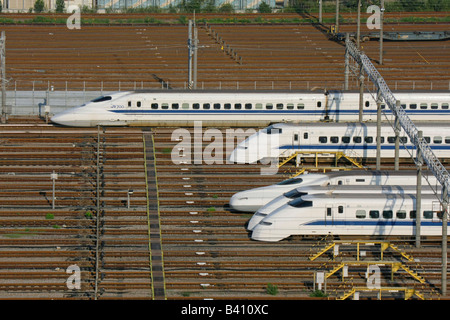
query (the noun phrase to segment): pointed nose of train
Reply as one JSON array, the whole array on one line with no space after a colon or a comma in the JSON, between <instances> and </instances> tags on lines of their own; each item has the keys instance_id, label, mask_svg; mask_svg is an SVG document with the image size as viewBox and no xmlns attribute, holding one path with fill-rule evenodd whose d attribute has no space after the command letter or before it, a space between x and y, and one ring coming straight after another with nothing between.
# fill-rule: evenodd
<instances>
[{"instance_id":1,"label":"pointed nose of train","mask_svg":"<svg viewBox=\"0 0 450 320\"><path fill-rule=\"evenodd\" d=\"M52 123L61 125L66 126L83 127L87 127L91 126L91 119L85 115L79 112L80 107L75 107L55 114L51 119Z\"/></svg>"}]
</instances>

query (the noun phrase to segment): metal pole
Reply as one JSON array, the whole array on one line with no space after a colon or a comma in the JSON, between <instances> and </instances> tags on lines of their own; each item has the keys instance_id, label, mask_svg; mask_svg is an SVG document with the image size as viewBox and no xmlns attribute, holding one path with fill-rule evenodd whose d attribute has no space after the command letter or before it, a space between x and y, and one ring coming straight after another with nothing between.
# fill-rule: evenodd
<instances>
[{"instance_id":1,"label":"metal pole","mask_svg":"<svg viewBox=\"0 0 450 320\"><path fill-rule=\"evenodd\" d=\"M361 8L361 0L358 0L357 17L357 48L360 49L360 26Z\"/></svg>"},{"instance_id":2,"label":"metal pole","mask_svg":"<svg viewBox=\"0 0 450 320\"><path fill-rule=\"evenodd\" d=\"M194 35L194 39L193 58L193 88L196 89L197 87L197 60L198 42L198 31L194 20L194 30L193 28Z\"/></svg>"},{"instance_id":3,"label":"metal pole","mask_svg":"<svg viewBox=\"0 0 450 320\"><path fill-rule=\"evenodd\" d=\"M336 0L336 17L335 28L335 32L338 33L339 31L339 10L340 0Z\"/></svg>"},{"instance_id":4,"label":"metal pole","mask_svg":"<svg viewBox=\"0 0 450 320\"><path fill-rule=\"evenodd\" d=\"M398 171L399 169L399 141L400 135L399 137L401 127L400 126L400 122L398 114L396 114L395 117L395 129L394 127L395 135L395 159L394 170ZM400 108L400 102L398 99L396 102L396 107L397 109Z\"/></svg>"},{"instance_id":5,"label":"metal pole","mask_svg":"<svg viewBox=\"0 0 450 320\"><path fill-rule=\"evenodd\" d=\"M192 83L192 20L189 20L188 29L188 88L191 89Z\"/></svg>"},{"instance_id":6,"label":"metal pole","mask_svg":"<svg viewBox=\"0 0 450 320\"><path fill-rule=\"evenodd\" d=\"M416 230L415 243L417 248L419 248L421 244L420 245L421 223L421 201L422 179L422 170L423 160L421 150L421 148L416 148L417 152L417 174L416 197ZM421 144L423 137L423 132L418 130L418 143Z\"/></svg>"},{"instance_id":7,"label":"metal pole","mask_svg":"<svg viewBox=\"0 0 450 320\"><path fill-rule=\"evenodd\" d=\"M363 69L361 65L360 69L359 86L359 122L362 122L363 120L363 114L364 96L364 78Z\"/></svg>"},{"instance_id":8,"label":"metal pole","mask_svg":"<svg viewBox=\"0 0 450 320\"><path fill-rule=\"evenodd\" d=\"M5 57L5 46L6 40L5 31L1 31L1 37L0 41L1 45L0 51L1 59L1 70L2 92L2 110L1 121L2 123L6 123L7 119L6 102L6 78Z\"/></svg>"},{"instance_id":9,"label":"metal pole","mask_svg":"<svg viewBox=\"0 0 450 320\"><path fill-rule=\"evenodd\" d=\"M99 253L100 235L100 229L99 231L100 225L100 126L97 126L97 161L96 159L97 165L97 196L96 203L97 209L96 232L96 249L95 272L95 290L94 299L97 300L98 298L98 293L99 271L99 257L100 257Z\"/></svg>"},{"instance_id":10,"label":"metal pole","mask_svg":"<svg viewBox=\"0 0 450 320\"><path fill-rule=\"evenodd\" d=\"M322 23L322 0L319 0L319 22Z\"/></svg>"},{"instance_id":11,"label":"metal pole","mask_svg":"<svg viewBox=\"0 0 450 320\"><path fill-rule=\"evenodd\" d=\"M55 181L56 179L55 180L56 175L54 170L52 176L52 209L55 209Z\"/></svg>"},{"instance_id":12,"label":"metal pole","mask_svg":"<svg viewBox=\"0 0 450 320\"><path fill-rule=\"evenodd\" d=\"M377 130L376 141L377 145L376 156L376 170L380 170L381 168L381 105L382 99L380 90L378 90L377 95Z\"/></svg>"},{"instance_id":13,"label":"metal pole","mask_svg":"<svg viewBox=\"0 0 450 320\"><path fill-rule=\"evenodd\" d=\"M442 295L445 296L447 295L447 240L448 208L448 188L444 184L442 193L443 193L442 224ZM448 180L448 176L446 173L446 177Z\"/></svg>"},{"instance_id":14,"label":"metal pole","mask_svg":"<svg viewBox=\"0 0 450 320\"><path fill-rule=\"evenodd\" d=\"M381 4L380 23L380 55L379 62L381 66L383 63L383 32L384 14L385 9L384 6L384 0L381 0Z\"/></svg>"},{"instance_id":15,"label":"metal pole","mask_svg":"<svg viewBox=\"0 0 450 320\"><path fill-rule=\"evenodd\" d=\"M345 77L344 84L344 90L348 90L349 88L349 54L348 49L346 44L346 46L345 57L345 64L344 79ZM346 33L346 43L347 44L349 40L349 33Z\"/></svg>"}]
</instances>

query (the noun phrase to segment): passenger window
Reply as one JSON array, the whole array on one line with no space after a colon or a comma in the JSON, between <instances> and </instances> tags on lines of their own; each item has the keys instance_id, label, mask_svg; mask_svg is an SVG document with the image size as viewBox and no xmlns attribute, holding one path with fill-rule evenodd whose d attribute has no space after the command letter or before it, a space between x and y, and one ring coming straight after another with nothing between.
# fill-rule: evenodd
<instances>
[{"instance_id":1,"label":"passenger window","mask_svg":"<svg viewBox=\"0 0 450 320\"><path fill-rule=\"evenodd\" d=\"M308 139L308 133L306 132L303 134L304 138L304 139Z\"/></svg>"},{"instance_id":2,"label":"passenger window","mask_svg":"<svg viewBox=\"0 0 450 320\"><path fill-rule=\"evenodd\" d=\"M365 143L373 143L373 139L374 141L373 137L367 136L369 137L365 137Z\"/></svg>"},{"instance_id":3,"label":"passenger window","mask_svg":"<svg viewBox=\"0 0 450 320\"><path fill-rule=\"evenodd\" d=\"M278 110L282 110L284 106L282 103L278 103L277 105L276 103L276 109Z\"/></svg>"},{"instance_id":4,"label":"passenger window","mask_svg":"<svg viewBox=\"0 0 450 320\"><path fill-rule=\"evenodd\" d=\"M423 137L424 140L428 143L430 143L431 140L430 137Z\"/></svg>"},{"instance_id":5,"label":"passenger window","mask_svg":"<svg viewBox=\"0 0 450 320\"><path fill-rule=\"evenodd\" d=\"M304 109L305 107L303 103L299 103L298 105L297 103L297 109Z\"/></svg>"},{"instance_id":6,"label":"passenger window","mask_svg":"<svg viewBox=\"0 0 450 320\"><path fill-rule=\"evenodd\" d=\"M164 109L168 109L169 107L168 103L162 103L161 108Z\"/></svg>"},{"instance_id":7,"label":"passenger window","mask_svg":"<svg viewBox=\"0 0 450 320\"><path fill-rule=\"evenodd\" d=\"M401 104L401 108L404 109L406 109L406 104Z\"/></svg>"},{"instance_id":8,"label":"passenger window","mask_svg":"<svg viewBox=\"0 0 450 320\"><path fill-rule=\"evenodd\" d=\"M210 109L210 104L208 103L204 103L203 105L203 109Z\"/></svg>"},{"instance_id":9,"label":"passenger window","mask_svg":"<svg viewBox=\"0 0 450 320\"><path fill-rule=\"evenodd\" d=\"M229 103L225 103L224 105L224 109L228 109L227 110L231 109L231 104Z\"/></svg>"},{"instance_id":10,"label":"passenger window","mask_svg":"<svg viewBox=\"0 0 450 320\"><path fill-rule=\"evenodd\" d=\"M248 109L252 109L252 104L250 103L246 103L245 105L245 109L250 110Z\"/></svg>"},{"instance_id":11,"label":"passenger window","mask_svg":"<svg viewBox=\"0 0 450 320\"><path fill-rule=\"evenodd\" d=\"M131 107L132 106L132 102L130 101L128 101L128 107Z\"/></svg>"},{"instance_id":12,"label":"passenger window","mask_svg":"<svg viewBox=\"0 0 450 320\"><path fill-rule=\"evenodd\" d=\"M327 143L327 137L325 136L320 136L319 138L319 142L322 143Z\"/></svg>"},{"instance_id":13,"label":"passenger window","mask_svg":"<svg viewBox=\"0 0 450 320\"><path fill-rule=\"evenodd\" d=\"M329 218L332 214L332 209L330 208L326 208L326 212L327 210L326 214Z\"/></svg>"},{"instance_id":14,"label":"passenger window","mask_svg":"<svg viewBox=\"0 0 450 320\"><path fill-rule=\"evenodd\" d=\"M338 206L338 213L341 214L344 212L344 207L342 206Z\"/></svg>"},{"instance_id":15,"label":"passenger window","mask_svg":"<svg viewBox=\"0 0 450 320\"><path fill-rule=\"evenodd\" d=\"M215 103L213 107L215 108L213 109L220 109L221 107L220 103Z\"/></svg>"},{"instance_id":16,"label":"passenger window","mask_svg":"<svg viewBox=\"0 0 450 320\"><path fill-rule=\"evenodd\" d=\"M172 109L179 109L179 104L177 103L172 103Z\"/></svg>"},{"instance_id":17,"label":"passenger window","mask_svg":"<svg viewBox=\"0 0 450 320\"><path fill-rule=\"evenodd\" d=\"M395 143L395 137L394 136L390 136L389 138L388 136L388 142L391 143Z\"/></svg>"},{"instance_id":18,"label":"passenger window","mask_svg":"<svg viewBox=\"0 0 450 320\"><path fill-rule=\"evenodd\" d=\"M433 143L437 144L441 144L442 142L442 137L439 136L435 136L433 139Z\"/></svg>"},{"instance_id":19,"label":"passenger window","mask_svg":"<svg viewBox=\"0 0 450 320\"><path fill-rule=\"evenodd\" d=\"M194 108L192 109L200 109L200 104L198 103L193 103L192 107Z\"/></svg>"},{"instance_id":20,"label":"passenger window","mask_svg":"<svg viewBox=\"0 0 450 320\"><path fill-rule=\"evenodd\" d=\"M273 104L271 103L267 103L266 105L266 109L273 109Z\"/></svg>"},{"instance_id":21,"label":"passenger window","mask_svg":"<svg viewBox=\"0 0 450 320\"><path fill-rule=\"evenodd\" d=\"M344 143L348 144L350 141L350 137L346 136L342 137L342 143Z\"/></svg>"},{"instance_id":22,"label":"passenger window","mask_svg":"<svg viewBox=\"0 0 450 320\"><path fill-rule=\"evenodd\" d=\"M386 107L386 105L385 104L381 104L380 107L381 109L385 109Z\"/></svg>"},{"instance_id":23,"label":"passenger window","mask_svg":"<svg viewBox=\"0 0 450 320\"><path fill-rule=\"evenodd\" d=\"M369 213L370 218L374 219L378 219L379 217L379 211L377 210L370 210Z\"/></svg>"},{"instance_id":24,"label":"passenger window","mask_svg":"<svg viewBox=\"0 0 450 320\"><path fill-rule=\"evenodd\" d=\"M236 103L234 106L234 109L238 109L238 110L242 108L242 105L240 103Z\"/></svg>"},{"instance_id":25,"label":"passenger window","mask_svg":"<svg viewBox=\"0 0 450 320\"><path fill-rule=\"evenodd\" d=\"M398 219L405 219L406 217L406 211L402 210L398 210L396 213L397 220Z\"/></svg>"},{"instance_id":26,"label":"passenger window","mask_svg":"<svg viewBox=\"0 0 450 320\"><path fill-rule=\"evenodd\" d=\"M446 144L450 144L450 136L446 136L445 138L445 142Z\"/></svg>"},{"instance_id":27,"label":"passenger window","mask_svg":"<svg viewBox=\"0 0 450 320\"><path fill-rule=\"evenodd\" d=\"M356 210L356 218L358 219L362 219L366 218L366 211L364 210Z\"/></svg>"},{"instance_id":28,"label":"passenger window","mask_svg":"<svg viewBox=\"0 0 450 320\"><path fill-rule=\"evenodd\" d=\"M183 103L182 106L183 109L189 109L189 103Z\"/></svg>"},{"instance_id":29,"label":"passenger window","mask_svg":"<svg viewBox=\"0 0 450 320\"><path fill-rule=\"evenodd\" d=\"M141 101L138 101L137 103L137 107L141 107Z\"/></svg>"},{"instance_id":30,"label":"passenger window","mask_svg":"<svg viewBox=\"0 0 450 320\"><path fill-rule=\"evenodd\" d=\"M317 107L320 108L322 105L321 101L318 101L317 103Z\"/></svg>"},{"instance_id":31,"label":"passenger window","mask_svg":"<svg viewBox=\"0 0 450 320\"><path fill-rule=\"evenodd\" d=\"M410 106L410 109L417 109L417 104L410 104L409 108Z\"/></svg>"},{"instance_id":32,"label":"passenger window","mask_svg":"<svg viewBox=\"0 0 450 320\"><path fill-rule=\"evenodd\" d=\"M294 141L297 142L299 141L299 137L298 134L294 134Z\"/></svg>"},{"instance_id":33,"label":"passenger window","mask_svg":"<svg viewBox=\"0 0 450 320\"><path fill-rule=\"evenodd\" d=\"M357 136L355 137L353 137L353 142L356 143L361 143L362 140L361 137Z\"/></svg>"},{"instance_id":34,"label":"passenger window","mask_svg":"<svg viewBox=\"0 0 450 320\"><path fill-rule=\"evenodd\" d=\"M423 213L424 220L425 219L432 219L433 217L433 211L429 210L425 210Z\"/></svg>"},{"instance_id":35,"label":"passenger window","mask_svg":"<svg viewBox=\"0 0 450 320\"><path fill-rule=\"evenodd\" d=\"M416 219L416 210L411 210L410 213L410 219Z\"/></svg>"},{"instance_id":36,"label":"passenger window","mask_svg":"<svg viewBox=\"0 0 450 320\"><path fill-rule=\"evenodd\" d=\"M407 143L407 137L400 137L399 139L400 143Z\"/></svg>"},{"instance_id":37,"label":"passenger window","mask_svg":"<svg viewBox=\"0 0 450 320\"><path fill-rule=\"evenodd\" d=\"M339 142L339 138L336 136L332 136L331 138L330 136L330 141L333 143L338 143Z\"/></svg>"},{"instance_id":38,"label":"passenger window","mask_svg":"<svg viewBox=\"0 0 450 320\"><path fill-rule=\"evenodd\" d=\"M449 109L449 104L447 103L442 103L441 108L444 109Z\"/></svg>"},{"instance_id":39,"label":"passenger window","mask_svg":"<svg viewBox=\"0 0 450 320\"><path fill-rule=\"evenodd\" d=\"M436 103L431 103L431 109L438 109L438 104Z\"/></svg>"},{"instance_id":40,"label":"passenger window","mask_svg":"<svg viewBox=\"0 0 450 320\"><path fill-rule=\"evenodd\" d=\"M294 104L290 103L287 104L287 109L291 110L294 109Z\"/></svg>"},{"instance_id":41,"label":"passenger window","mask_svg":"<svg viewBox=\"0 0 450 320\"><path fill-rule=\"evenodd\" d=\"M158 103L152 103L151 106L152 109L158 109Z\"/></svg>"},{"instance_id":42,"label":"passenger window","mask_svg":"<svg viewBox=\"0 0 450 320\"><path fill-rule=\"evenodd\" d=\"M420 109L427 109L428 106L427 103L421 103L420 105Z\"/></svg>"},{"instance_id":43,"label":"passenger window","mask_svg":"<svg viewBox=\"0 0 450 320\"><path fill-rule=\"evenodd\" d=\"M383 210L382 215L384 219L392 219L393 215L393 211L391 210Z\"/></svg>"},{"instance_id":44,"label":"passenger window","mask_svg":"<svg viewBox=\"0 0 450 320\"><path fill-rule=\"evenodd\" d=\"M370 102L369 101L365 101L365 107L369 107L370 106Z\"/></svg>"},{"instance_id":45,"label":"passenger window","mask_svg":"<svg viewBox=\"0 0 450 320\"><path fill-rule=\"evenodd\" d=\"M263 107L261 103L256 103L255 105L255 109L262 109L262 107Z\"/></svg>"}]
</instances>

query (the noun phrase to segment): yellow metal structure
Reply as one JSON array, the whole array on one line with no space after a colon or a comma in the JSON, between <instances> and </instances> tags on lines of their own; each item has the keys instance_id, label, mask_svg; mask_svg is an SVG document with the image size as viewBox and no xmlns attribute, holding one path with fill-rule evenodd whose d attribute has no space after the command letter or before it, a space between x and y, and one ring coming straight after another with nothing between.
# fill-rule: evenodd
<instances>
[{"instance_id":1,"label":"yellow metal structure","mask_svg":"<svg viewBox=\"0 0 450 320\"><path fill-rule=\"evenodd\" d=\"M405 300L406 300L410 299L414 294L418 297L423 300L425 299L423 294L422 294L418 291L414 289L406 287L382 287L378 288L360 287L353 287L352 289L347 292L343 295L337 298L337 300L344 300L355 294L356 292L369 291L374 291L379 293L379 298L381 301L382 292L395 292L404 291L405 296Z\"/></svg>"}]
</instances>

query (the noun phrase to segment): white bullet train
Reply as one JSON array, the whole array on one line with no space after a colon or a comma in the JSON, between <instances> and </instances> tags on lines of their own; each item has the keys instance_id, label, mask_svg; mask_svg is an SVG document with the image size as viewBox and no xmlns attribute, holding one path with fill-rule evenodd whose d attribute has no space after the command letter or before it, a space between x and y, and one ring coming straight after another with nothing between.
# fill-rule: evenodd
<instances>
[{"instance_id":1,"label":"white bullet train","mask_svg":"<svg viewBox=\"0 0 450 320\"><path fill-rule=\"evenodd\" d=\"M318 194L322 193L331 194L336 193L340 194L377 193L383 194L387 193L402 194L408 193L413 194L416 192L416 185L367 185L363 187L352 185L330 185L328 186L314 186L300 187L287 192L277 197L256 211L247 224L247 230L251 231L261 220L277 209L280 208L288 203L294 206L297 201L302 201L302 197L311 194ZM434 194L435 190L428 185L423 185L421 194Z\"/></svg>"},{"instance_id":2,"label":"white bullet train","mask_svg":"<svg viewBox=\"0 0 450 320\"><path fill-rule=\"evenodd\" d=\"M80 106L74 107L54 115L51 119L53 123L69 126L84 127L90 127L99 125L108 126L173 126L192 125L194 121L202 121L203 126L265 126L274 122L330 120L335 121L357 121L359 113L359 93L351 92L329 91L324 93L309 91L281 91L271 90L267 91L221 90L143 90L139 91L118 92L102 96ZM395 97L401 101L404 106L405 110L412 120L441 120L450 115L450 92L419 92L395 93ZM366 93L364 97L364 121L376 120L376 112L377 108L372 95ZM391 110L383 105L388 115Z\"/></svg>"},{"instance_id":3,"label":"white bullet train","mask_svg":"<svg viewBox=\"0 0 450 320\"><path fill-rule=\"evenodd\" d=\"M315 194L302 197L302 201L295 202L295 206L288 204L276 210L262 220L253 229L251 237L254 240L273 242L279 241L293 235L324 235L328 234L339 235L395 236L403 235L408 236L415 235L416 215L415 194L334 194ZM421 235L440 235L442 231L442 225L440 204L435 195L426 194L421 197Z\"/></svg>"},{"instance_id":4,"label":"white bullet train","mask_svg":"<svg viewBox=\"0 0 450 320\"><path fill-rule=\"evenodd\" d=\"M387 170L383 171L378 171L352 170L350 171L343 171L323 173L308 173L289 179L285 180L273 185L255 188L235 193L229 200L229 205L231 209L244 212L255 212L272 200L284 193L300 187L317 185L321 186L336 185L352 185L356 186L377 185L390 185L394 184L403 185L416 185L416 171L409 170L391 171ZM436 178L432 175L428 175L427 178L430 183L436 183ZM423 186L429 183L423 178Z\"/></svg>"},{"instance_id":5,"label":"white bullet train","mask_svg":"<svg viewBox=\"0 0 450 320\"><path fill-rule=\"evenodd\" d=\"M319 156L330 156L332 152L342 152L349 156L356 158L375 158L377 146L376 142L377 132L377 123L341 122L343 123L277 123L260 130L243 141L230 153L228 161L236 163L255 163L259 161L263 162L274 158L287 157L297 152L301 152L302 157L314 156L320 152ZM415 122L416 127L423 132L424 138L437 157L450 157L450 127L449 122ZM390 123L382 123L381 128L381 157L394 157L395 147L395 133ZM415 149L414 145L402 130L400 131L399 157L409 158Z\"/></svg>"}]
</instances>

